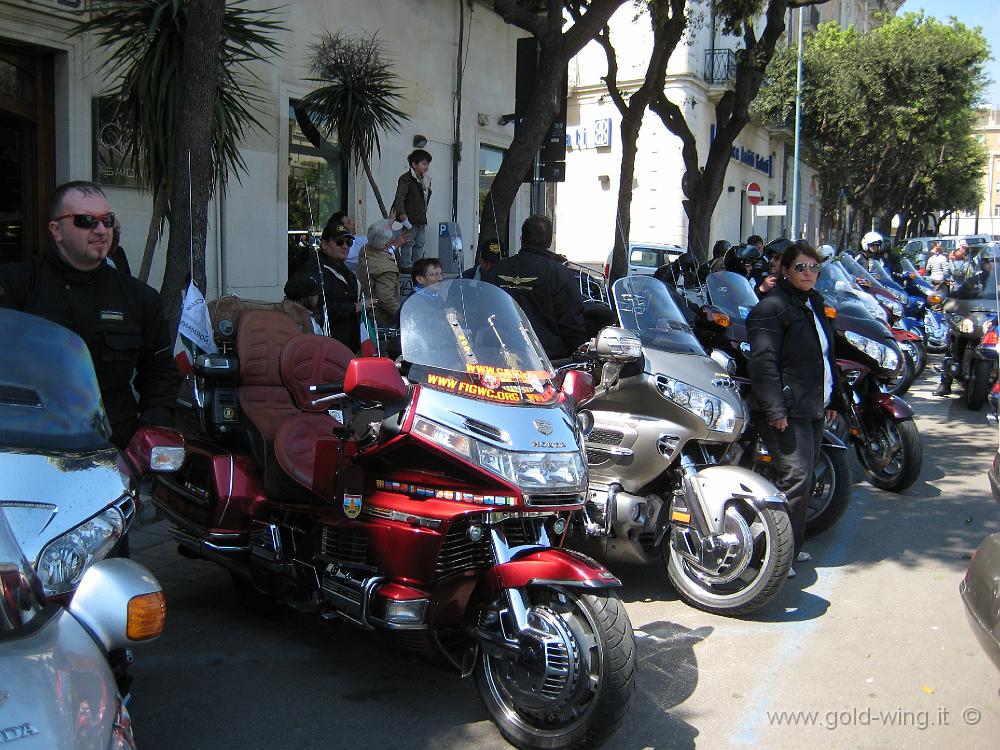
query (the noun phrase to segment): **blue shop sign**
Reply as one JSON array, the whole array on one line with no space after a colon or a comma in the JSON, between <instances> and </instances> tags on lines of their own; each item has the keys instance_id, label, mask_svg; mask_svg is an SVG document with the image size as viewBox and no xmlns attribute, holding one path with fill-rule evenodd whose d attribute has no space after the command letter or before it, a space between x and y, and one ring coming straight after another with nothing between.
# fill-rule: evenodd
<instances>
[{"instance_id":1,"label":"blue shop sign","mask_svg":"<svg viewBox=\"0 0 1000 750\"><path fill-rule=\"evenodd\" d=\"M735 144L732 148L731 159L737 161L765 174L769 177L774 177L774 154L766 157L747 148ZM713 124L710 129L710 139L714 141L717 127Z\"/></svg>"}]
</instances>

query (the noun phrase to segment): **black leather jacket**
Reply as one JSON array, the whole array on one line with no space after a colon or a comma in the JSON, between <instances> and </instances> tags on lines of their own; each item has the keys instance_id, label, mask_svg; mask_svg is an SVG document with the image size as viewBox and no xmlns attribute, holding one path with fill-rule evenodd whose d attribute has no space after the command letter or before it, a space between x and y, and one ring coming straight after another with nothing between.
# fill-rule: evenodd
<instances>
[{"instance_id":1,"label":"black leather jacket","mask_svg":"<svg viewBox=\"0 0 1000 750\"><path fill-rule=\"evenodd\" d=\"M124 447L139 424L172 426L179 379L171 348L171 339L159 293L142 282L103 264L92 272L81 272L68 265L53 248L37 260L0 266L0 306L34 314L69 328L82 338L90 351L102 397L113 432L113 441L119 448ZM132 387L139 396L137 403Z\"/></svg>"},{"instance_id":2,"label":"black leather jacket","mask_svg":"<svg viewBox=\"0 0 1000 750\"><path fill-rule=\"evenodd\" d=\"M577 277L563 265L562 258L551 251L523 247L518 254L499 261L482 278L506 290L523 310L550 359L566 358L589 338L584 320L584 308Z\"/></svg>"},{"instance_id":3,"label":"black leather jacket","mask_svg":"<svg viewBox=\"0 0 1000 750\"><path fill-rule=\"evenodd\" d=\"M359 285L357 277L343 264L324 258L323 265L322 286L325 292L325 299L330 329L330 337L338 340L355 353L360 349L359 315L357 309L357 304L359 297ZM304 280L309 280L318 287L320 279L315 258L309 258L285 284L285 295L294 299L296 287L301 287ZM318 316L321 325L323 313L321 309Z\"/></svg>"},{"instance_id":4,"label":"black leather jacket","mask_svg":"<svg viewBox=\"0 0 1000 750\"><path fill-rule=\"evenodd\" d=\"M748 367L751 384L750 411L762 412L769 422L783 418L802 419L816 419L824 417L824 408L842 410L842 401L838 384L839 372L836 364L834 332L830 322L823 313L824 301L819 292L802 293L783 279L751 310L747 323L751 350ZM829 344L829 363L833 380L833 389L829 406L824 403L824 372L821 346L814 319L819 319ZM813 310L806 306L807 299Z\"/></svg>"}]
</instances>

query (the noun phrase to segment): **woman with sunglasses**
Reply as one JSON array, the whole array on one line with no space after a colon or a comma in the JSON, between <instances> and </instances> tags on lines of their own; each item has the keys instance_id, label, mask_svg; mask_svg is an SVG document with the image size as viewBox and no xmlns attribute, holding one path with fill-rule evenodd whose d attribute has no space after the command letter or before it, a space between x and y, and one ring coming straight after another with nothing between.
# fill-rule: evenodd
<instances>
[{"instance_id":1,"label":"woman with sunglasses","mask_svg":"<svg viewBox=\"0 0 1000 750\"><path fill-rule=\"evenodd\" d=\"M823 298L814 288L822 260L818 252L802 239L788 246L781 254L779 277L774 287L749 314L747 322L751 350L748 368L751 384L749 404L752 419L771 454L778 488L786 493L793 530L795 560L802 563L811 557L802 551L808 495L811 488L814 468L820 454L824 424L842 407L834 349L834 330L825 315Z\"/></svg>"}]
</instances>

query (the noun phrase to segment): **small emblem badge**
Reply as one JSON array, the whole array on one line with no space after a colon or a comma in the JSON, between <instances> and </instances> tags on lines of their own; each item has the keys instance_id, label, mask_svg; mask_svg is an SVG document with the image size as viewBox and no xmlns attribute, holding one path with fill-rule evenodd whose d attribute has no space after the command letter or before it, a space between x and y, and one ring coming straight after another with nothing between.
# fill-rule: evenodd
<instances>
[{"instance_id":1,"label":"small emblem badge","mask_svg":"<svg viewBox=\"0 0 1000 750\"><path fill-rule=\"evenodd\" d=\"M540 433L544 435L550 435L553 431L552 423L546 420L538 419L533 420L533 424Z\"/></svg>"},{"instance_id":2,"label":"small emblem badge","mask_svg":"<svg viewBox=\"0 0 1000 750\"><path fill-rule=\"evenodd\" d=\"M360 515L362 508L362 496L345 494L343 500L343 508L346 516L352 519L356 518Z\"/></svg>"}]
</instances>

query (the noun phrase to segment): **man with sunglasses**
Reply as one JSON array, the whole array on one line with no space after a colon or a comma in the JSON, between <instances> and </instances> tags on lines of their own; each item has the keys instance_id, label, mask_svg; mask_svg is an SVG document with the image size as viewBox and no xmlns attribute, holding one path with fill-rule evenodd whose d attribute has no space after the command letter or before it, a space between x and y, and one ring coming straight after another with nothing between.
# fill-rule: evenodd
<instances>
[{"instance_id":1,"label":"man with sunglasses","mask_svg":"<svg viewBox=\"0 0 1000 750\"><path fill-rule=\"evenodd\" d=\"M172 355L171 338L159 293L144 283L116 270L105 261L111 249L115 217L101 188L91 182L75 181L58 186L51 197L49 228L54 247L33 260L0 266L0 307L12 308L44 317L68 328L82 337L91 354L103 400L112 429L112 443L123 449L140 424L171 426L179 379Z\"/></svg>"},{"instance_id":2,"label":"man with sunglasses","mask_svg":"<svg viewBox=\"0 0 1000 750\"><path fill-rule=\"evenodd\" d=\"M360 349L359 313L367 306L371 311L377 300L363 298L357 276L346 266L345 262L355 237L346 224L338 222L327 223L322 233L318 261L315 255L304 263L288 281L284 289L286 297L299 300L314 293L318 287L322 290L315 313L320 325L328 324L329 335L342 343L355 353Z\"/></svg>"}]
</instances>

